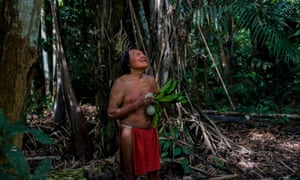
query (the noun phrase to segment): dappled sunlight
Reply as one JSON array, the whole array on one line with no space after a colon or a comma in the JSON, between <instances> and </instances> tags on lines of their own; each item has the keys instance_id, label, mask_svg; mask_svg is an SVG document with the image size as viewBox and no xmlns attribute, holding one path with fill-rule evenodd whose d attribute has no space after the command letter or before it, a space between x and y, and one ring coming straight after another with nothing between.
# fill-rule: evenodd
<instances>
[{"instance_id":1,"label":"dappled sunlight","mask_svg":"<svg viewBox=\"0 0 300 180\"><path fill-rule=\"evenodd\" d=\"M263 127L262 129L253 129L246 133L244 138L240 139L242 143L243 142L247 141L247 143L253 142L249 145L251 153L252 152L250 156L244 156L244 158L241 158L237 165L244 172L248 171L257 170L262 172L270 168L275 172L279 174L285 172L282 170L286 169L292 173L298 172L299 168L293 161L300 155L300 142L294 141L298 138L289 135L283 136L278 136L278 134L274 134L265 129L262 131Z\"/></svg>"},{"instance_id":2,"label":"dappled sunlight","mask_svg":"<svg viewBox=\"0 0 300 180\"><path fill-rule=\"evenodd\" d=\"M260 163L248 161L240 161L237 165L242 169L249 169L258 168L260 164Z\"/></svg>"},{"instance_id":3,"label":"dappled sunlight","mask_svg":"<svg viewBox=\"0 0 300 180\"><path fill-rule=\"evenodd\" d=\"M254 177L282 177L291 178L299 175L300 168L299 164L300 146L299 136L300 128L298 124L278 124L270 122L269 123L259 124L259 127L254 122L252 127L244 124L224 124L225 129L224 134L238 144L246 148L245 150L240 152L237 154L227 153L230 157L229 162L236 165L240 171Z\"/></svg>"},{"instance_id":4,"label":"dappled sunlight","mask_svg":"<svg viewBox=\"0 0 300 180\"><path fill-rule=\"evenodd\" d=\"M291 141L288 141L284 142L280 144L279 144L281 148L282 148L295 153L299 153L297 154L300 155L300 142Z\"/></svg>"},{"instance_id":5,"label":"dappled sunlight","mask_svg":"<svg viewBox=\"0 0 300 180\"><path fill-rule=\"evenodd\" d=\"M278 149L282 150L280 151L285 151L293 153L300 153L300 142L293 141L289 136L285 137L275 138L277 137L273 134L269 132L262 132L252 131L254 132L250 132L249 135L250 140L254 141L258 143L264 143L266 144L261 144L262 147L267 146L267 145L271 147L276 145Z\"/></svg>"},{"instance_id":6,"label":"dappled sunlight","mask_svg":"<svg viewBox=\"0 0 300 180\"><path fill-rule=\"evenodd\" d=\"M251 140L259 140L263 141L270 140L268 141L273 140L274 140L276 139L274 135L271 133L267 132L263 133L257 132L251 132L249 133L250 139Z\"/></svg>"}]
</instances>

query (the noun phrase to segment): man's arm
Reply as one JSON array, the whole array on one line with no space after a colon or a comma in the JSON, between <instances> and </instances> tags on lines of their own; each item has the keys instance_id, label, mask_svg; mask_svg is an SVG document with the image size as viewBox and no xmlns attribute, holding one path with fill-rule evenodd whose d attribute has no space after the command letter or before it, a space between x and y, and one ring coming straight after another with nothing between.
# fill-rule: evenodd
<instances>
[{"instance_id":1,"label":"man's arm","mask_svg":"<svg viewBox=\"0 0 300 180\"><path fill-rule=\"evenodd\" d=\"M126 104L126 106L123 106L124 96L125 98L124 88L124 84L122 80L123 79L118 78L113 85L111 90L110 95L108 109L108 114L109 118L122 118L129 114L130 112L134 111L139 108L138 107L137 103L134 103Z\"/></svg>"}]
</instances>

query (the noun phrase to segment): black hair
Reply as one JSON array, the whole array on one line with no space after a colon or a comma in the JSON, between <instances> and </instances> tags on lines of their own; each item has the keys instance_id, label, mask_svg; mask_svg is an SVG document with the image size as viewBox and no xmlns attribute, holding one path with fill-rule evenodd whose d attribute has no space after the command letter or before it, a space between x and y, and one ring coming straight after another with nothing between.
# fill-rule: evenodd
<instances>
[{"instance_id":1,"label":"black hair","mask_svg":"<svg viewBox=\"0 0 300 180\"><path fill-rule=\"evenodd\" d=\"M130 59L129 52L127 51L125 51L121 59L121 67L123 71L124 74L129 74L130 72L130 66L129 68L130 63Z\"/></svg>"}]
</instances>

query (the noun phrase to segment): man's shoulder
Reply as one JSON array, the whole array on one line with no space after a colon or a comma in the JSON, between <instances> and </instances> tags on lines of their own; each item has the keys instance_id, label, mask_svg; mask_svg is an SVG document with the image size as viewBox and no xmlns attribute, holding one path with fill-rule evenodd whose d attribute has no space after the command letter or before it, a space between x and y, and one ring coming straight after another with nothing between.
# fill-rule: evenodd
<instances>
[{"instance_id":1,"label":"man's shoulder","mask_svg":"<svg viewBox=\"0 0 300 180\"><path fill-rule=\"evenodd\" d=\"M122 75L115 79L115 81L123 81L127 79L128 77L127 76L129 75L125 74L123 75Z\"/></svg>"},{"instance_id":2,"label":"man's shoulder","mask_svg":"<svg viewBox=\"0 0 300 180\"><path fill-rule=\"evenodd\" d=\"M150 80L154 80L154 77L152 75L144 74L144 77Z\"/></svg>"},{"instance_id":3,"label":"man's shoulder","mask_svg":"<svg viewBox=\"0 0 300 180\"><path fill-rule=\"evenodd\" d=\"M114 86L120 86L120 83L121 85L124 81L124 80L123 76L121 76L119 77L114 80L113 81Z\"/></svg>"}]
</instances>

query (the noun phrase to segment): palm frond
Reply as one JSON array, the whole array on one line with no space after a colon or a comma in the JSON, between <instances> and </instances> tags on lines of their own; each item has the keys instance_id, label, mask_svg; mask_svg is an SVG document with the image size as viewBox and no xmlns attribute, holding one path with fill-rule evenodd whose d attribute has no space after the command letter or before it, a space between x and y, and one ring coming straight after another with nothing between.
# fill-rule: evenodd
<instances>
[{"instance_id":1,"label":"palm frond","mask_svg":"<svg viewBox=\"0 0 300 180\"><path fill-rule=\"evenodd\" d=\"M123 26L122 22L120 25L120 29L117 34L113 37L113 39L115 42L115 50L116 54L114 58L112 59L119 60L122 55L124 51L129 49L132 48L132 43L129 38L127 33L123 27Z\"/></svg>"},{"instance_id":2,"label":"palm frond","mask_svg":"<svg viewBox=\"0 0 300 180\"><path fill-rule=\"evenodd\" d=\"M256 10L257 9L256 4L252 3L244 2L236 2L224 6L224 4L214 5L208 5L194 9L193 16L193 24L202 27L208 26L213 28L213 30L218 31L222 28L223 31L226 31L228 25L226 23L225 19L229 16L233 17L238 29L250 29L252 38L255 38L258 42L263 44L267 44L270 49L270 52L276 57L277 61L284 60L298 62L300 61L300 52L296 45L289 40L287 35L278 30L278 24L275 24L265 19L268 15L261 16Z\"/></svg>"},{"instance_id":3,"label":"palm frond","mask_svg":"<svg viewBox=\"0 0 300 180\"><path fill-rule=\"evenodd\" d=\"M276 29L275 25L270 23L270 22L263 19L258 16L257 13L252 10L250 4L246 5L240 2L238 3L231 4L228 10L230 10L234 16L237 24L241 28L245 28L250 29L252 37L255 38L258 42L262 43L267 44L271 51L274 56L275 56L277 60L281 60L281 59L295 62L299 61L300 54L297 49L296 45L289 41L287 36L282 33L277 29Z\"/></svg>"},{"instance_id":4,"label":"palm frond","mask_svg":"<svg viewBox=\"0 0 300 180\"><path fill-rule=\"evenodd\" d=\"M223 9L217 6L204 6L196 9L194 9L193 16L193 23L198 26L200 26L202 27L206 25L213 25L216 31L219 27L219 22L221 18L223 13Z\"/></svg>"}]
</instances>

